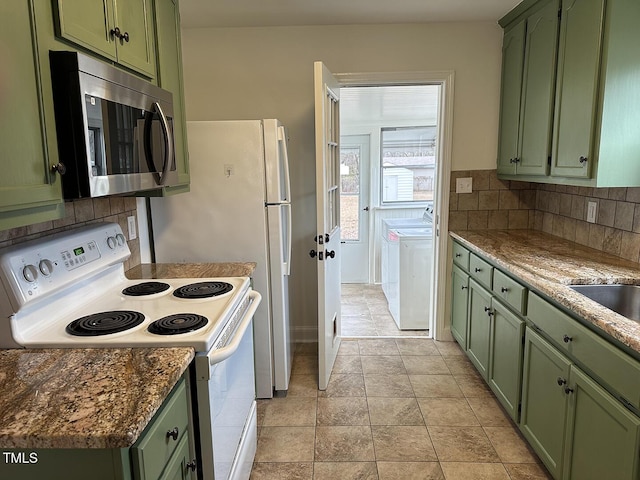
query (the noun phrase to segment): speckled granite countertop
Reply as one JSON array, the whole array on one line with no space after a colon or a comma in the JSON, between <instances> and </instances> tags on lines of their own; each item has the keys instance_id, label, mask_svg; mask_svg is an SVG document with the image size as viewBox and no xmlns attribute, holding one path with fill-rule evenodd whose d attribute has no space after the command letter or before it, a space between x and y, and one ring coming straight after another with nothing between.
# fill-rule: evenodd
<instances>
[{"instance_id":1,"label":"speckled granite countertop","mask_svg":"<svg viewBox=\"0 0 640 480\"><path fill-rule=\"evenodd\" d=\"M137 348L133 349L66 349L0 350L0 448L123 448L131 446L138 438L193 359L194 351L190 348Z\"/></svg>"},{"instance_id":2,"label":"speckled granite countertop","mask_svg":"<svg viewBox=\"0 0 640 480\"><path fill-rule=\"evenodd\" d=\"M248 277L252 275L257 265L252 262L228 262L226 263L171 263L143 264L133 268L126 272L127 277L131 279L183 278L203 278L226 277Z\"/></svg>"},{"instance_id":3,"label":"speckled granite countertop","mask_svg":"<svg viewBox=\"0 0 640 480\"><path fill-rule=\"evenodd\" d=\"M640 323L626 318L606 308L569 288L570 284L640 284L640 265L539 231L531 230L485 230L449 232L451 236L472 251L479 253L501 268L519 278L531 287L573 312L590 324L629 348L636 358L640 358Z\"/></svg>"}]
</instances>

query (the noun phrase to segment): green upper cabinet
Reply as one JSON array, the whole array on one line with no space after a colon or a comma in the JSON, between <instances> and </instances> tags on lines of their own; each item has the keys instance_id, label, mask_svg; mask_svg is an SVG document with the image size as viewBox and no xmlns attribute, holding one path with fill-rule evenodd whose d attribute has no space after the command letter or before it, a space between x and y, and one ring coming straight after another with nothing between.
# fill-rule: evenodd
<instances>
[{"instance_id":1,"label":"green upper cabinet","mask_svg":"<svg viewBox=\"0 0 640 480\"><path fill-rule=\"evenodd\" d=\"M498 160L497 168L499 173L516 174L516 168L515 160L519 156L518 143L521 92L523 67L525 30L525 22L521 21L504 32L502 51L503 56L502 63L502 84L500 114L500 130Z\"/></svg>"},{"instance_id":2,"label":"green upper cabinet","mask_svg":"<svg viewBox=\"0 0 640 480\"><path fill-rule=\"evenodd\" d=\"M503 58L498 173L516 175L546 175L548 171L548 159L550 155L558 30L558 20L559 0L541 2L542 7L536 10L527 17L505 29L503 44Z\"/></svg>"},{"instance_id":3,"label":"green upper cabinet","mask_svg":"<svg viewBox=\"0 0 640 480\"><path fill-rule=\"evenodd\" d=\"M550 6L547 0L525 0L499 22L505 29L505 42L513 29L526 20L526 27L524 79L503 70L503 93L509 89L508 83L522 84L523 91L520 117L520 156L524 164L527 151L550 151L551 167L549 171L526 171L522 169L504 169L504 158L499 155L498 170L500 178L594 187L640 186L640 112L640 58L637 54L637 47L640 43L640 3L635 0L562 0L557 51L557 68L553 76L552 88L528 95L526 89L530 83L540 85L528 78L527 68L533 61L529 48L533 46L535 40L529 37L530 20ZM533 106L532 118L552 118L552 142L549 150L549 130L528 127L526 105ZM537 41L553 43L552 28ZM503 129L501 124L499 148L503 145L502 135L511 138L511 129ZM541 63L531 71L542 76ZM553 114L549 117L544 115L552 105ZM555 101L547 103L548 92Z\"/></svg>"},{"instance_id":4,"label":"green upper cabinet","mask_svg":"<svg viewBox=\"0 0 640 480\"><path fill-rule=\"evenodd\" d=\"M179 185L172 187L166 187L162 190L163 194L172 193L177 193L187 190L190 182L186 130L186 116L185 112L182 67L179 7L177 0L155 0L155 20L157 36L157 52L158 84L163 88L172 92L173 98L174 122L173 121L175 154Z\"/></svg>"},{"instance_id":5,"label":"green upper cabinet","mask_svg":"<svg viewBox=\"0 0 640 480\"><path fill-rule=\"evenodd\" d=\"M38 48L34 4L29 1L5 1L0 3L0 135L2 175L0 175L0 230L61 218L64 214L60 179L51 172L51 165L58 162L52 106L43 101L43 80L38 62Z\"/></svg>"},{"instance_id":6,"label":"green upper cabinet","mask_svg":"<svg viewBox=\"0 0 640 480\"><path fill-rule=\"evenodd\" d=\"M554 144L552 175L568 177L589 178L593 156L594 131L596 115L596 105L599 71L604 0L563 0L559 54L559 65L557 77L557 95L555 115Z\"/></svg>"},{"instance_id":7,"label":"green upper cabinet","mask_svg":"<svg viewBox=\"0 0 640 480\"><path fill-rule=\"evenodd\" d=\"M155 62L152 0L56 0L54 4L54 17L56 24L56 34L62 38L92 51L121 65L140 73L150 78L154 78L156 69Z\"/></svg>"}]
</instances>

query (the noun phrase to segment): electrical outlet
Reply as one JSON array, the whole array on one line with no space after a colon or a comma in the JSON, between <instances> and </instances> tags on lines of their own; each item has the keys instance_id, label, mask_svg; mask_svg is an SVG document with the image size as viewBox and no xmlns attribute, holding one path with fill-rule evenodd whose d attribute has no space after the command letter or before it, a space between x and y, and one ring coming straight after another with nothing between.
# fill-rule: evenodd
<instances>
[{"instance_id":1,"label":"electrical outlet","mask_svg":"<svg viewBox=\"0 0 640 480\"><path fill-rule=\"evenodd\" d=\"M587 222L591 223L595 223L596 222L597 210L597 202L595 202L589 201L587 205Z\"/></svg>"},{"instance_id":2,"label":"electrical outlet","mask_svg":"<svg viewBox=\"0 0 640 480\"><path fill-rule=\"evenodd\" d=\"M464 178L457 178L456 181L456 193L472 193L472 177L468 177Z\"/></svg>"},{"instance_id":3,"label":"electrical outlet","mask_svg":"<svg viewBox=\"0 0 640 480\"><path fill-rule=\"evenodd\" d=\"M133 240L137 238L137 235L136 220L135 216L131 216L127 217L128 224L128 228L129 240Z\"/></svg>"}]
</instances>

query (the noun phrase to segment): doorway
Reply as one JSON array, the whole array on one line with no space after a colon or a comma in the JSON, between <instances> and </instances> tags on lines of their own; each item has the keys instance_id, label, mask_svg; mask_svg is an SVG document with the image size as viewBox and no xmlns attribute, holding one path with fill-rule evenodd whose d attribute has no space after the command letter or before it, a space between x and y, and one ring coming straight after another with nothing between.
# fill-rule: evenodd
<instances>
[{"instance_id":1,"label":"doorway","mask_svg":"<svg viewBox=\"0 0 640 480\"><path fill-rule=\"evenodd\" d=\"M399 84L341 87L340 137L341 141L341 240L343 252L341 264L342 335L351 337L406 336L432 337L433 332L436 292L437 283L434 279L438 264L436 260L437 223L432 214L425 222L424 213L438 208L438 178L444 158L442 120L444 92L442 82L426 82L412 85ZM417 227L422 230L402 228L402 240L388 241L398 230L390 231L389 225Z\"/></svg>"}]
</instances>

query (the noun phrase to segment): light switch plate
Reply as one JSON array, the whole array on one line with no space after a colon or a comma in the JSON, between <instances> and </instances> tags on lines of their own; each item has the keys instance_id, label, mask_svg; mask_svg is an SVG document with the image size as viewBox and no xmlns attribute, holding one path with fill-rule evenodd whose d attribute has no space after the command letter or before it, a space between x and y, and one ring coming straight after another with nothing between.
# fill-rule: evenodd
<instances>
[{"instance_id":1,"label":"light switch plate","mask_svg":"<svg viewBox=\"0 0 640 480\"><path fill-rule=\"evenodd\" d=\"M587 222L591 223L595 223L596 222L597 210L597 202L589 201L587 204Z\"/></svg>"},{"instance_id":2,"label":"light switch plate","mask_svg":"<svg viewBox=\"0 0 640 480\"><path fill-rule=\"evenodd\" d=\"M472 177L467 177L463 178L457 178L456 181L456 193L472 193Z\"/></svg>"},{"instance_id":3,"label":"light switch plate","mask_svg":"<svg viewBox=\"0 0 640 480\"><path fill-rule=\"evenodd\" d=\"M135 216L131 216L127 217L128 224L128 228L129 240L133 240L137 238L137 234L136 221Z\"/></svg>"}]
</instances>

